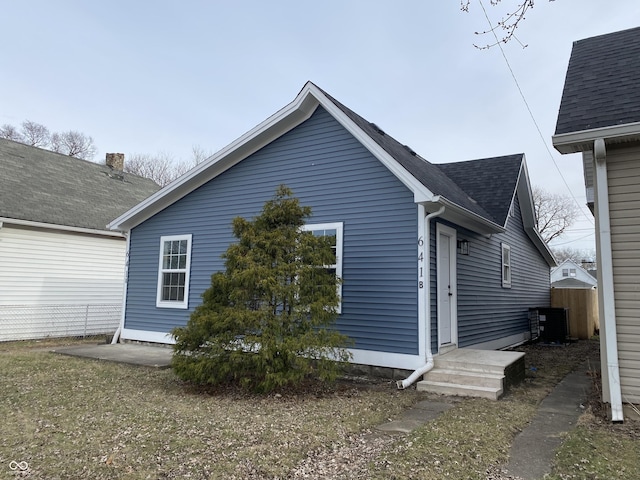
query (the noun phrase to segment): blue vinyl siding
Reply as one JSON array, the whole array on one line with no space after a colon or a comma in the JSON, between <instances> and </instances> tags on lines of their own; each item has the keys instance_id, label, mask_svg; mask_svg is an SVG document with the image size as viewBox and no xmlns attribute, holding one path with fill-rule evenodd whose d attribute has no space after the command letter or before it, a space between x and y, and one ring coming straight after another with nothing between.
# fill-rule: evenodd
<instances>
[{"instance_id":1,"label":"blue vinyl siding","mask_svg":"<svg viewBox=\"0 0 640 480\"><path fill-rule=\"evenodd\" d=\"M278 184L287 184L304 205L312 206L313 216L309 223L344 222L343 275L343 303L338 325L341 331L355 340L355 348L409 354L418 354L416 262L417 209L412 193L321 107L308 120L132 230L131 238L125 327L129 329L166 332L187 322L191 311L201 302L201 294L210 284L210 274L224 268L221 256L234 239L231 232L231 220L237 216L252 218L259 214L264 202L272 197ZM161 309L155 307L158 264L159 240L161 235L193 234L189 310Z\"/></svg>"},{"instance_id":2,"label":"blue vinyl siding","mask_svg":"<svg viewBox=\"0 0 640 480\"><path fill-rule=\"evenodd\" d=\"M517 195L514 210L514 217L509 218L506 233L493 235L487 238L456 226L458 240L465 239L469 241L469 255L456 254L457 266L457 284L458 344L460 348L495 340L529 331L528 312L529 307L550 306L549 266L524 231ZM511 246L512 287L502 288L502 267L501 246L503 242ZM436 273L432 271L432 332L437 331L435 296ZM436 243L433 234L432 242Z\"/></svg>"}]
</instances>

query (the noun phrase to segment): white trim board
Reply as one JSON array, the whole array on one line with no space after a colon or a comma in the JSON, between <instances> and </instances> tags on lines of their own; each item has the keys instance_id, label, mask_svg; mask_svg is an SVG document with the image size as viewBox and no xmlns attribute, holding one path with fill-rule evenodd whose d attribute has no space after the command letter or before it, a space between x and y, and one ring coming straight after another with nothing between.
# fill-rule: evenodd
<instances>
[{"instance_id":1,"label":"white trim board","mask_svg":"<svg viewBox=\"0 0 640 480\"><path fill-rule=\"evenodd\" d=\"M385 352L356 349L347 349L353 356L350 363L381 367L394 368L409 370L415 370L424 364L424 359L419 355L402 354ZM175 344L175 338L169 333L129 329L126 328L122 330L121 339L125 340L166 344Z\"/></svg>"}]
</instances>

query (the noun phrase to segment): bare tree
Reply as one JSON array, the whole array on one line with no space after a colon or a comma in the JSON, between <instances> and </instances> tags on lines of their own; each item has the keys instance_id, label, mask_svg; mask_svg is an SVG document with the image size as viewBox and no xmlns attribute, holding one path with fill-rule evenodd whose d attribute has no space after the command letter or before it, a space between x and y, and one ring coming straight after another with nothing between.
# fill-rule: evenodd
<instances>
[{"instance_id":1,"label":"bare tree","mask_svg":"<svg viewBox=\"0 0 640 480\"><path fill-rule=\"evenodd\" d=\"M22 143L33 146L43 148L47 148L51 142L51 136L47 127L41 124L28 120L27 120L22 123Z\"/></svg>"},{"instance_id":2,"label":"bare tree","mask_svg":"<svg viewBox=\"0 0 640 480\"><path fill-rule=\"evenodd\" d=\"M162 187L163 187L179 176L175 170L174 158L170 154L164 153L159 153L155 155L145 154L133 154L126 160L123 171L147 178L152 180Z\"/></svg>"},{"instance_id":3,"label":"bare tree","mask_svg":"<svg viewBox=\"0 0 640 480\"><path fill-rule=\"evenodd\" d=\"M527 45L522 43L515 35L516 30L525 17L528 10L533 8L534 4L534 0L518 0L512 10L505 12L495 26L492 25L487 29L475 32L476 36L489 35L494 38L485 45L479 46L474 44L475 48L486 49L496 46L501 43L507 43L514 38L524 49ZM460 7L462 11L468 13L472 3L479 3L481 8L485 10L482 0L460 0ZM490 6L495 7L503 4L502 0L489 0ZM549 0L550 2L555 0Z\"/></svg>"},{"instance_id":4,"label":"bare tree","mask_svg":"<svg viewBox=\"0 0 640 480\"><path fill-rule=\"evenodd\" d=\"M125 172L131 173L148 178L152 180L162 187L167 185L193 168L205 160L210 156L205 150L198 146L192 147L192 157L187 160L177 160L170 154L163 152L154 155L146 154L133 154L125 163Z\"/></svg>"},{"instance_id":5,"label":"bare tree","mask_svg":"<svg viewBox=\"0 0 640 480\"><path fill-rule=\"evenodd\" d=\"M96 153L97 149L92 137L77 131L70 131L59 133L55 133L51 135L51 145L50 149L55 152L87 160L92 160Z\"/></svg>"},{"instance_id":6,"label":"bare tree","mask_svg":"<svg viewBox=\"0 0 640 480\"><path fill-rule=\"evenodd\" d=\"M596 258L596 253L594 249L576 249L569 247L565 247L561 248L551 248L558 262L562 262L569 259L590 269L595 268Z\"/></svg>"},{"instance_id":7,"label":"bare tree","mask_svg":"<svg viewBox=\"0 0 640 480\"><path fill-rule=\"evenodd\" d=\"M92 160L96 153L97 148L94 142L93 138L80 132L71 130L70 131L50 134L49 129L44 125L28 120L22 123L20 131L14 125L6 124L0 127L0 138L4 138L19 142L28 145L48 149L55 152L87 160Z\"/></svg>"},{"instance_id":8,"label":"bare tree","mask_svg":"<svg viewBox=\"0 0 640 480\"><path fill-rule=\"evenodd\" d=\"M18 142L23 143L23 138L21 134L15 126L9 124L5 124L0 127L0 138L2 138Z\"/></svg>"},{"instance_id":9,"label":"bare tree","mask_svg":"<svg viewBox=\"0 0 640 480\"><path fill-rule=\"evenodd\" d=\"M536 226L538 231L542 237L547 243L554 239L559 237L572 225L576 218L578 211L573 201L570 197L551 193L535 185L532 192L536 221Z\"/></svg>"}]
</instances>

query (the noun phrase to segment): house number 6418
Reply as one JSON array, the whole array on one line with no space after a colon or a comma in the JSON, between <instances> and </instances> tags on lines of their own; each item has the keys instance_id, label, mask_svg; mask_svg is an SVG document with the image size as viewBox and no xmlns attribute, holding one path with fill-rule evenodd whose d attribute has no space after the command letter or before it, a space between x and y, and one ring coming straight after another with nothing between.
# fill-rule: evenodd
<instances>
[{"instance_id":1,"label":"house number 6418","mask_svg":"<svg viewBox=\"0 0 640 480\"><path fill-rule=\"evenodd\" d=\"M423 266L424 254L421 250L418 257L419 263L418 267L419 269L419 278L418 285L419 289L425 288L424 287L424 283L422 279L423 277ZM422 236L421 235L418 239L418 246L421 247L424 245L424 241Z\"/></svg>"}]
</instances>

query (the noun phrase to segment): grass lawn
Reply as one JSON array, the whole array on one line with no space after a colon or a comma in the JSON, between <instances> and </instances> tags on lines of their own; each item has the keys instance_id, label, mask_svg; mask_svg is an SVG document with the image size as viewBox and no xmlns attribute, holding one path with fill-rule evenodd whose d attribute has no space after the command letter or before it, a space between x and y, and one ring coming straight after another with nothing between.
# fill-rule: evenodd
<instances>
[{"instance_id":1,"label":"grass lawn","mask_svg":"<svg viewBox=\"0 0 640 480\"><path fill-rule=\"evenodd\" d=\"M455 406L434 421L408 435L388 435L372 432L373 426L399 416L404 408L428 397L413 390L397 391L392 381L366 384L342 382L330 387L315 387L265 396L248 395L234 389L199 393L181 383L170 370L158 370L68 357L47 352L48 343L21 343L0 344L0 413L3 423L0 432L0 478L13 478L10 462L28 462L28 478L47 479L89 478L94 479L239 478L359 478L486 479L487 473L506 463L512 439L534 414L536 405L568 371L586 358L594 346L585 341L565 348L527 347L527 380L498 402L473 399L445 398ZM622 437L606 423L588 419L565 441L553 479L640 478L632 466L637 463L639 439L627 434ZM609 474L594 477L590 462L615 457L617 470L598 470ZM619 471L628 472L630 476L616 476ZM629 463L620 451L629 452Z\"/></svg>"}]
</instances>

